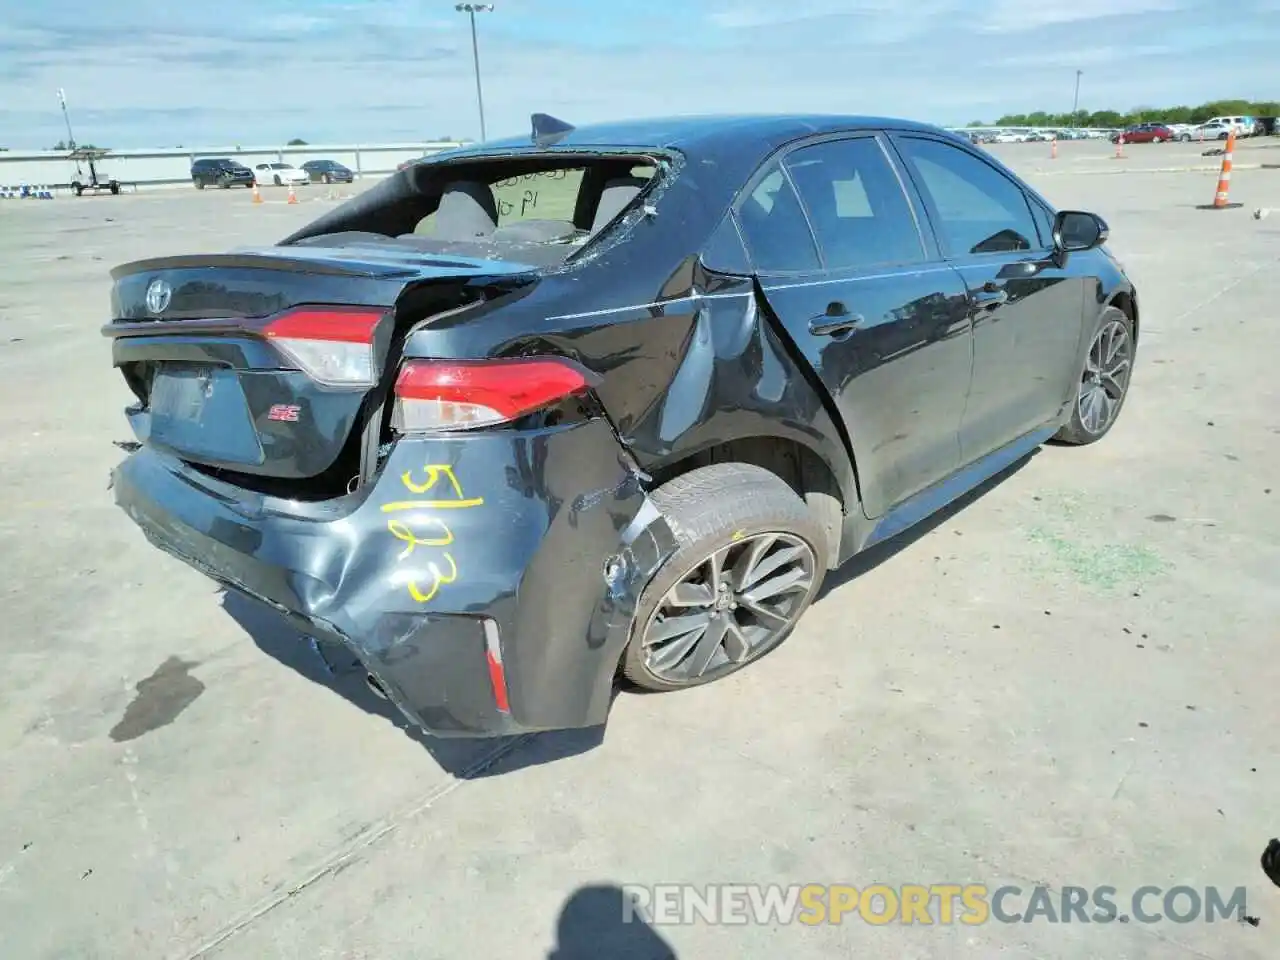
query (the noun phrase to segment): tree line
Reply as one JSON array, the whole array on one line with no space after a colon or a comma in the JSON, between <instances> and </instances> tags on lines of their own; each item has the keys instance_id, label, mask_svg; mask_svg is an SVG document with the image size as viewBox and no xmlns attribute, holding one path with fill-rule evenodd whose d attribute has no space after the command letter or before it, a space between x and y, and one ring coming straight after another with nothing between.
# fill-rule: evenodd
<instances>
[{"instance_id":1,"label":"tree line","mask_svg":"<svg viewBox=\"0 0 1280 960\"><path fill-rule=\"evenodd\" d=\"M1216 116L1246 116L1259 117L1280 115L1280 101L1223 100L1210 102L1193 107L1184 105L1160 108L1140 106L1125 112L1111 110L1053 113L1041 111L1025 114L1005 114L992 124L981 121L969 122L969 127L1000 126L1114 128L1145 122L1191 123L1198 124Z\"/></svg>"}]
</instances>

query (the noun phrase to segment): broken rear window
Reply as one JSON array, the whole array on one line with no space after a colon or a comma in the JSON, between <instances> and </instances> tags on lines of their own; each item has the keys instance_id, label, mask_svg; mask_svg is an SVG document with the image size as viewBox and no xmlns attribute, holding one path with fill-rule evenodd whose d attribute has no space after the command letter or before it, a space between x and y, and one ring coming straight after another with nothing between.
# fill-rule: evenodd
<instances>
[{"instance_id":1,"label":"broken rear window","mask_svg":"<svg viewBox=\"0 0 1280 960\"><path fill-rule=\"evenodd\" d=\"M316 225L324 229L291 241L308 245L340 245L348 243L403 243L427 252L517 260L543 267L565 261L634 205L659 171L660 159L651 156L603 152L580 154L547 152L414 164Z\"/></svg>"},{"instance_id":2,"label":"broken rear window","mask_svg":"<svg viewBox=\"0 0 1280 960\"><path fill-rule=\"evenodd\" d=\"M483 208L491 202L496 219L494 239L501 239L509 227L519 224L540 225L537 230L519 230L520 239L528 241L545 240L549 242L584 239L605 226L635 198L654 174L653 164L645 163L598 174L587 188L600 195L590 224L578 219L584 206L592 206L583 191L589 168L585 166L556 166L548 169L519 172L496 180L461 178L443 184L442 188L447 195L455 184L465 183L470 200ZM442 230L436 225L441 216L437 210L420 219L413 232L416 236L443 237L452 231L447 224ZM446 220L452 215L451 204L444 202ZM502 172L502 166L494 163L494 174ZM485 223L476 221L482 232L487 228Z\"/></svg>"}]
</instances>

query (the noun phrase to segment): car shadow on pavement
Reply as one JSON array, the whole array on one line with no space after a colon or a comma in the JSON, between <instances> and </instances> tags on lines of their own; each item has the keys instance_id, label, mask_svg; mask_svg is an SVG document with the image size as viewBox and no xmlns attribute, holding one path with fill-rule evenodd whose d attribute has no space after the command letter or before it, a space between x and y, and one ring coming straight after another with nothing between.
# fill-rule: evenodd
<instances>
[{"instance_id":1,"label":"car shadow on pavement","mask_svg":"<svg viewBox=\"0 0 1280 960\"><path fill-rule=\"evenodd\" d=\"M1037 456L1042 448L1037 447L1031 453L1015 462L955 500L947 506L899 534L858 554L840 568L828 574L814 602L820 602L834 591L892 558L950 519L1015 474Z\"/></svg>"},{"instance_id":2,"label":"car shadow on pavement","mask_svg":"<svg viewBox=\"0 0 1280 960\"><path fill-rule=\"evenodd\" d=\"M271 607L236 592L224 590L221 595L222 607L264 653L313 682L325 686L368 713L383 718L409 738L421 744L444 771L459 779L481 779L586 753L603 743L604 727L600 727L499 738L477 739L436 738L407 721L392 704L370 690L365 673L353 656L321 652L306 635Z\"/></svg>"},{"instance_id":3,"label":"car shadow on pavement","mask_svg":"<svg viewBox=\"0 0 1280 960\"><path fill-rule=\"evenodd\" d=\"M677 955L669 944L640 916L628 894L617 886L604 884L580 887L562 906L557 923L556 944L546 960L676 960Z\"/></svg>"}]
</instances>

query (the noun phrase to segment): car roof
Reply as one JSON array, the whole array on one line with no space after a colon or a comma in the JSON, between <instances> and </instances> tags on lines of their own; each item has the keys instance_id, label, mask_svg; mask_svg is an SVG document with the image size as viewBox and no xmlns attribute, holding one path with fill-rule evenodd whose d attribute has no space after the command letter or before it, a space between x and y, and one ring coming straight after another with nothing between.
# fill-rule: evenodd
<instances>
[{"instance_id":1,"label":"car roof","mask_svg":"<svg viewBox=\"0 0 1280 960\"><path fill-rule=\"evenodd\" d=\"M554 142L553 150L570 150L574 148L628 147L670 149L697 152L729 145L771 147L806 136L880 128L903 129L946 133L938 127L895 118L853 115L756 115L683 116L641 119L586 125L570 130ZM499 152L518 148L537 149L528 135L490 141L449 152L450 156Z\"/></svg>"}]
</instances>

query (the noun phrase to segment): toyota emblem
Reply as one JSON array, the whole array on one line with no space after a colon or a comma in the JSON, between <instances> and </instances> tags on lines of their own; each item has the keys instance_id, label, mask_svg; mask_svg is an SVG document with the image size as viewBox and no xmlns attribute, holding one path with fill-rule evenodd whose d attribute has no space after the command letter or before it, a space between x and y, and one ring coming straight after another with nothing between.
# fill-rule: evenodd
<instances>
[{"instance_id":1,"label":"toyota emblem","mask_svg":"<svg viewBox=\"0 0 1280 960\"><path fill-rule=\"evenodd\" d=\"M146 291L145 299L148 310L153 314L158 315L164 312L170 304L172 296L172 289L169 283L163 279L158 278L151 281Z\"/></svg>"}]
</instances>

